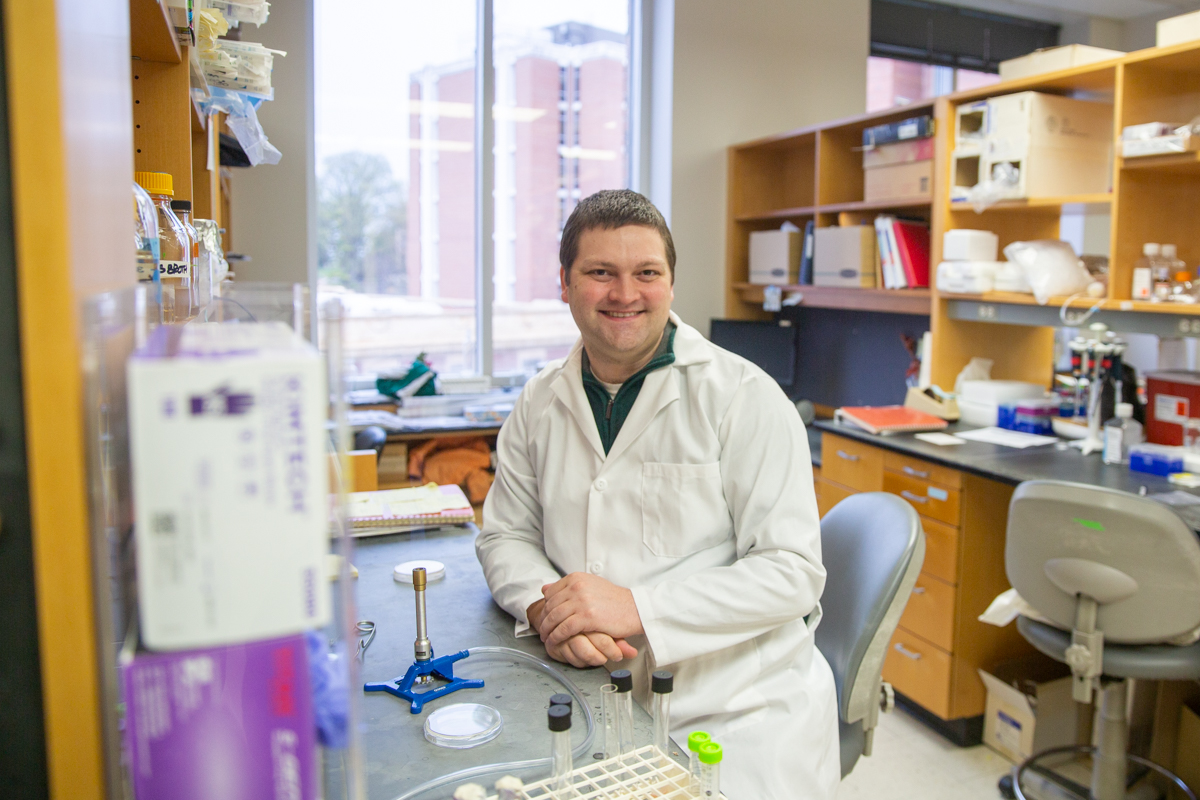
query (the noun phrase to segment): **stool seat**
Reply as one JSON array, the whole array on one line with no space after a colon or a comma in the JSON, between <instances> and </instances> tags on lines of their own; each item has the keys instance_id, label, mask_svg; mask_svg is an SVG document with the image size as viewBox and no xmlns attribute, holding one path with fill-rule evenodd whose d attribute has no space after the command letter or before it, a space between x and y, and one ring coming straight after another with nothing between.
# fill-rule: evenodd
<instances>
[{"instance_id":1,"label":"stool seat","mask_svg":"<svg viewBox=\"0 0 1200 800\"><path fill-rule=\"evenodd\" d=\"M1200 679L1200 642L1186 646L1160 645L1127 645L1113 644L1106 641L1103 648L1103 674L1112 677L1157 680L1181 680ZM1071 643L1071 633L1021 615L1016 622L1022 636L1041 652L1057 661L1066 663L1065 652Z\"/></svg>"}]
</instances>

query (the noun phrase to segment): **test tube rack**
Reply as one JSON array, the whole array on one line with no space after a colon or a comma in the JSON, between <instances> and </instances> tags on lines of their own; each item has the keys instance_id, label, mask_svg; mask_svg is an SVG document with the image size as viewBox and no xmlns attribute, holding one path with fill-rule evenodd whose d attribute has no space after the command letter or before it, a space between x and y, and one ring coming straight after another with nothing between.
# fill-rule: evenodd
<instances>
[{"instance_id":1,"label":"test tube rack","mask_svg":"<svg viewBox=\"0 0 1200 800\"><path fill-rule=\"evenodd\" d=\"M597 762L575 769L571 774L570 789L554 790L552 778L526 785L522 796L531 800L706 800L692 787L689 771L651 744L624 755ZM499 800L494 794L487 800Z\"/></svg>"}]
</instances>

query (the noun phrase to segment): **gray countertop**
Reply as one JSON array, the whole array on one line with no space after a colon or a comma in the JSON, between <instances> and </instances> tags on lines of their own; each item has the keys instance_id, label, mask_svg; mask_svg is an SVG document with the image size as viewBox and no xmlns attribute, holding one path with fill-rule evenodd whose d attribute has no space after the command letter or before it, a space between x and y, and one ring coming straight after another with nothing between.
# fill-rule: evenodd
<instances>
[{"instance_id":1,"label":"gray countertop","mask_svg":"<svg viewBox=\"0 0 1200 800\"><path fill-rule=\"evenodd\" d=\"M553 679L526 665L470 657L454 664L456 676L485 679L485 688L462 690L429 703L421 714L410 714L408 702L382 692L360 694L369 800L390 800L424 782L453 771L485 764L548 757L551 743L546 721L549 695L563 690ZM384 681L401 676L414 661L413 642L415 636L414 593L411 585L393 581L393 567L409 560L432 559L446 564L446 577L427 586L428 632L436 657L479 646L507 646L547 659L544 648L536 636L516 639L513 619L493 603L474 552L475 526L358 539L353 562L360 572L357 582L357 618L376 622L376 636L366 654L361 676L365 682ZM438 748L424 739L423 723L430 712L454 703L483 703L500 711L505 728L497 739L467 751ZM592 752L603 750L599 688L610 681L604 668L582 670L556 663L590 701L598 729ZM635 704L635 745L649 744L652 737L650 717ZM572 731L575 746L584 740L584 715L576 708ZM497 775L483 782L490 789ZM453 785L443 795L449 799Z\"/></svg>"},{"instance_id":2,"label":"gray countertop","mask_svg":"<svg viewBox=\"0 0 1200 800\"><path fill-rule=\"evenodd\" d=\"M957 445L940 446L919 440L912 434L875 435L854 427L827 420L817 420L812 426L818 430L865 442L882 448L917 457L952 468L1013 485L1026 480L1053 479L1101 486L1139 494L1143 486L1148 495L1179 490L1164 477L1131 471L1126 466L1104 465L1098 452L1086 456L1062 441L1056 444L1019 449L972 441ZM980 426L953 423L945 430L946 434L975 429Z\"/></svg>"}]
</instances>

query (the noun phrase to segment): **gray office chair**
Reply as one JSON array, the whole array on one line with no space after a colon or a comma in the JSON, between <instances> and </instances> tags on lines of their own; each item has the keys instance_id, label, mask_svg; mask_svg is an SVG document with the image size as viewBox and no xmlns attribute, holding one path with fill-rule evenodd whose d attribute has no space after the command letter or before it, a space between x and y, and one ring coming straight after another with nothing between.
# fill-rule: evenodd
<instances>
[{"instance_id":1,"label":"gray office chair","mask_svg":"<svg viewBox=\"0 0 1200 800\"><path fill-rule=\"evenodd\" d=\"M1101 727L1098 749L1084 744L1037 753L1013 771L1014 794L1025 800L1021 780L1028 771L1046 775L1067 792L1086 800L1125 800L1128 760L1160 773L1195 800L1195 796L1176 776L1148 760L1127 754L1128 722L1126 715L1127 679L1200 679L1200 643L1181 647L1165 644L1200 627L1200 539L1170 508L1150 499L1101 487L1056 481L1031 481L1020 484L1011 498L1006 538L1006 573L1011 584L1052 626L1024 617L1017 619L1020 633L1041 652L1071 667L1075 700L1089 704L1095 691L1101 695ZM1092 754L1091 787L1072 786L1036 763L1048 756L1072 751Z\"/></svg>"},{"instance_id":2,"label":"gray office chair","mask_svg":"<svg viewBox=\"0 0 1200 800\"><path fill-rule=\"evenodd\" d=\"M828 512L821 523L822 559L828 575L821 602L823 615L815 634L815 643L831 666L837 687L842 777L850 773L861 755L871 755L874 729L881 709L888 710L892 704L892 688L882 682L881 672L887 648L922 567L925 553L925 539L918 515L911 505L894 495L880 492L851 495Z\"/></svg>"}]
</instances>

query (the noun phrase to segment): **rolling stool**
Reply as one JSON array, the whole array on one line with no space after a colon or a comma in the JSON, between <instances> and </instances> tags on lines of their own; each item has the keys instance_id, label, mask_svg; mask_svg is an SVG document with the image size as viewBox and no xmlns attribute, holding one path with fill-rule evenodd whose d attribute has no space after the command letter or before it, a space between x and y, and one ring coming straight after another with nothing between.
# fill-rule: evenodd
<instances>
[{"instance_id":1,"label":"rolling stool","mask_svg":"<svg viewBox=\"0 0 1200 800\"><path fill-rule=\"evenodd\" d=\"M1177 776L1153 762L1127 753L1129 726L1126 711L1128 679L1163 680L1200 679L1200 643L1177 647L1169 643L1200 628L1200 540L1182 519L1166 506L1150 499L1101 487L1057 481L1029 481L1018 485L1010 503L1006 540L1006 573L1011 584L1051 625L1025 617L1018 618L1018 630L1040 652L1071 667L1074 700L1088 705L1097 691L1101 702L1099 746L1077 745L1039 752L1013 770L1011 787L1016 797L1025 800L1021 779L1033 771L1055 784L1059 793L1087 800L1126 800L1128 762L1161 774L1193 800L1197 797ZM1092 757L1091 787L1082 787L1037 764L1051 755L1088 752Z\"/></svg>"}]
</instances>

